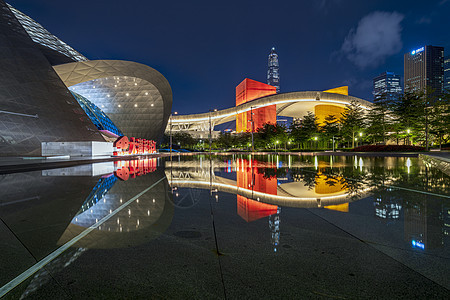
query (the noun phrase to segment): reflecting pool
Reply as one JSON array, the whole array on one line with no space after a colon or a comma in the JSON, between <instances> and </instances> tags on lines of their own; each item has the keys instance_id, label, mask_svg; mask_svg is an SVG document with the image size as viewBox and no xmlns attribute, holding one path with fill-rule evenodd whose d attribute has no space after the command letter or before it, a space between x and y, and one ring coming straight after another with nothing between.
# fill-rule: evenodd
<instances>
[{"instance_id":1,"label":"reflecting pool","mask_svg":"<svg viewBox=\"0 0 450 300\"><path fill-rule=\"evenodd\" d=\"M294 155L217 155L175 156L171 158L148 158L101 163L65 168L1 175L0 230L0 294L10 298L234 298L343 298L448 297L450 285L450 177L413 157L307 156Z\"/></svg>"}]
</instances>

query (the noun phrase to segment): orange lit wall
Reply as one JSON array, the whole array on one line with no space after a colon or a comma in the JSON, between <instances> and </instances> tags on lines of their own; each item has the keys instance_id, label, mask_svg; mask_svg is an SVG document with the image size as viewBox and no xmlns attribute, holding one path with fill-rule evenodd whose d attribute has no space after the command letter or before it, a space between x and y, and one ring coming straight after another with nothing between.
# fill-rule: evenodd
<instances>
[{"instance_id":1,"label":"orange lit wall","mask_svg":"<svg viewBox=\"0 0 450 300\"><path fill-rule=\"evenodd\" d=\"M347 95L347 96L349 95L348 92L348 86L340 86L342 87L332 88L334 89L325 90L324 92L330 93L334 93L338 94Z\"/></svg>"},{"instance_id":2,"label":"orange lit wall","mask_svg":"<svg viewBox=\"0 0 450 300\"><path fill-rule=\"evenodd\" d=\"M264 96L276 94L276 88L270 85L246 78L236 87L236 106ZM256 109L253 110L253 117L254 131L262 127L264 123L269 123L276 124L276 105L273 105ZM251 122L251 112L249 111L236 115L236 132L242 132L251 131L252 127Z\"/></svg>"},{"instance_id":3,"label":"orange lit wall","mask_svg":"<svg viewBox=\"0 0 450 300\"><path fill-rule=\"evenodd\" d=\"M237 167L236 171L237 175L237 187L243 188L254 191L268 193L268 194L277 195L277 178L264 178L262 174L258 174L256 166L257 162L256 160L237 159ZM237 209L238 215L242 217L245 221L250 222L277 213L277 206L259 202L247 198L239 195L237 195Z\"/></svg>"},{"instance_id":4,"label":"orange lit wall","mask_svg":"<svg viewBox=\"0 0 450 300\"><path fill-rule=\"evenodd\" d=\"M321 126L325 125L325 118L329 115L333 115L338 119L340 119L342 115L341 114L345 111L345 107L342 107L334 105L316 105L315 108L315 115L317 118L318 125Z\"/></svg>"},{"instance_id":5,"label":"orange lit wall","mask_svg":"<svg viewBox=\"0 0 450 300\"><path fill-rule=\"evenodd\" d=\"M315 191L317 194L321 194L326 195L340 192L347 189L345 186L345 180L342 180L342 177L338 177L334 178L324 175L319 172L317 177L316 180Z\"/></svg>"},{"instance_id":6,"label":"orange lit wall","mask_svg":"<svg viewBox=\"0 0 450 300\"><path fill-rule=\"evenodd\" d=\"M349 203L342 203L344 204L334 205L324 206L324 208L331 210L343 212L349 212Z\"/></svg>"},{"instance_id":7,"label":"orange lit wall","mask_svg":"<svg viewBox=\"0 0 450 300\"><path fill-rule=\"evenodd\" d=\"M334 115L337 119L341 119L341 115L345 110L345 108L341 106L331 105L317 105L314 112L316 117L318 118L318 122L319 126L321 126L325 125L325 118L329 115ZM342 87L333 88L333 89L326 90L323 92L339 94L348 96L348 86L340 86Z\"/></svg>"}]
</instances>

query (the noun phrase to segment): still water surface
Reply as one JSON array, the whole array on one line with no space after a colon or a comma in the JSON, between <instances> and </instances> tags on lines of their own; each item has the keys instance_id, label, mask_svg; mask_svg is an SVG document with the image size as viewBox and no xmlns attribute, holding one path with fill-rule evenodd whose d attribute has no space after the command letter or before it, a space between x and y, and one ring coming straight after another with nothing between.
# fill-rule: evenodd
<instances>
[{"instance_id":1,"label":"still water surface","mask_svg":"<svg viewBox=\"0 0 450 300\"><path fill-rule=\"evenodd\" d=\"M405 296L443 296L448 294L450 269L450 178L438 170L431 168L413 157L299 156L200 155L103 163L58 169L3 175L0 182L1 200L1 292L11 298L30 297L86 297L109 298L134 297L179 298L190 297L227 298L284 296L289 297L335 297L339 298Z\"/></svg>"}]
</instances>

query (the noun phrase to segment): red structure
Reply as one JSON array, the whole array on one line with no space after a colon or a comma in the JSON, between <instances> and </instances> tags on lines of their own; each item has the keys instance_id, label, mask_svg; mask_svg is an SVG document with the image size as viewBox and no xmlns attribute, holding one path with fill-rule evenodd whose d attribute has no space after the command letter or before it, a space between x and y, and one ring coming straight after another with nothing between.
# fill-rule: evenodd
<instances>
[{"instance_id":1,"label":"red structure","mask_svg":"<svg viewBox=\"0 0 450 300\"><path fill-rule=\"evenodd\" d=\"M141 176L153 172L157 169L157 158L145 158L147 159L132 160L118 161L114 161L115 169L114 175L120 179L124 181L128 180L130 178L134 178L137 176Z\"/></svg>"},{"instance_id":2,"label":"red structure","mask_svg":"<svg viewBox=\"0 0 450 300\"><path fill-rule=\"evenodd\" d=\"M237 186L249 190L266 193L274 195L277 195L277 178L264 178L264 174L258 174L256 166L258 162L254 160L239 159L236 161L237 165L236 175L237 173ZM259 202L247 198L239 195L237 195L237 212L245 221L250 222L277 213L277 206Z\"/></svg>"},{"instance_id":3,"label":"red structure","mask_svg":"<svg viewBox=\"0 0 450 300\"><path fill-rule=\"evenodd\" d=\"M113 154L116 156L125 155L129 155L148 154L156 152L156 142L151 140L141 139L135 138L133 137L129 138L125 136L122 136L115 141L113 145L116 150Z\"/></svg>"},{"instance_id":4,"label":"red structure","mask_svg":"<svg viewBox=\"0 0 450 300\"><path fill-rule=\"evenodd\" d=\"M236 106L258 98L274 94L276 94L276 87L260 82L246 78L236 87ZM264 123L269 123L276 124L276 105L272 105L266 107L253 109L253 132L262 127ZM252 121L251 110L237 115L236 120L236 132L242 132L251 131L252 129L251 119Z\"/></svg>"}]
</instances>

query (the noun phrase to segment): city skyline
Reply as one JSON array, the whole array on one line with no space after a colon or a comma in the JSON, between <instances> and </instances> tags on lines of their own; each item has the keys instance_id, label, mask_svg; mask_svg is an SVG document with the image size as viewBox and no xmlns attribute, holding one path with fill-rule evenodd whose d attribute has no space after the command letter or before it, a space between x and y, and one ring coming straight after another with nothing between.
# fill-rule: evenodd
<instances>
[{"instance_id":1,"label":"city skyline","mask_svg":"<svg viewBox=\"0 0 450 300\"><path fill-rule=\"evenodd\" d=\"M306 90L322 90L348 84L350 95L372 101L372 79L386 70L403 76L403 54L426 45L444 46L447 56L450 49L450 33L444 29L449 23L444 12L450 9L450 1L433 1L412 6L405 1L360 3L356 1L281 2L275 7L263 1L256 7L249 4L240 4L237 11L233 3L214 5L200 0L193 5L180 2L172 4L157 3L147 4L136 1L120 2L111 1L107 8L101 3L86 3L90 10L67 10L63 3L52 1L41 3L25 0L9 2L15 7L30 16L62 40L90 59L123 59L141 62L159 70L169 81L173 89L174 101L173 111L185 114L229 107L234 103L234 87L245 78L265 82L267 74L267 52L274 46L282 60L283 92ZM383 34L382 38L371 35L373 24L388 24L379 28ZM272 28L264 25L269 11L277 25ZM367 42L370 47L363 48L363 42ZM361 40L365 35L369 40Z\"/></svg>"}]
</instances>

